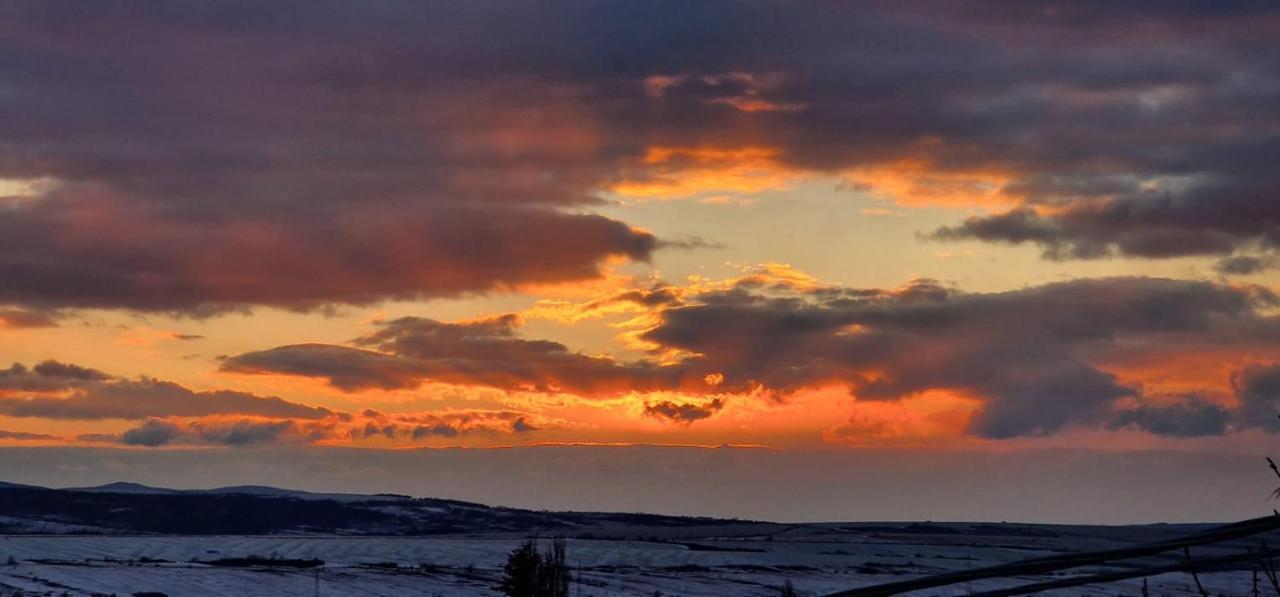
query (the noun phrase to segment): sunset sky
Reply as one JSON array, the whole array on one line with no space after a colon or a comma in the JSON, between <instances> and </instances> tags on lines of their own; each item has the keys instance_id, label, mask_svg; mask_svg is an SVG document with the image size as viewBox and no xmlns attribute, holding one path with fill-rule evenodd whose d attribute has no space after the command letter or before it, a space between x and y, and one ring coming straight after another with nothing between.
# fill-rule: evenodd
<instances>
[{"instance_id":1,"label":"sunset sky","mask_svg":"<svg viewBox=\"0 0 1280 597\"><path fill-rule=\"evenodd\" d=\"M397 2L141 3L7 2L0 6L0 445L39 448L68 467L108 454L179 453L227 463L278 450L320 460L333 449L489 448L569 444L728 446L824 458L998 453L1004 462L1046 450L1169 451L1191 459L1213 454L1280 454L1280 5L1269 2L619 2ZM1270 481L1258 470L1258 508Z\"/></svg>"}]
</instances>

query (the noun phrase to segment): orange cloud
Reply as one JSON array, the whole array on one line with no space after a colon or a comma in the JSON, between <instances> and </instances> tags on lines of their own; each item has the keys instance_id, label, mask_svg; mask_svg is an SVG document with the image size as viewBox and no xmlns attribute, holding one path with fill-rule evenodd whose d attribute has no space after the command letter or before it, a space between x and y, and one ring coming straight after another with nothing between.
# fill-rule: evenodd
<instances>
[{"instance_id":1,"label":"orange cloud","mask_svg":"<svg viewBox=\"0 0 1280 597\"><path fill-rule=\"evenodd\" d=\"M983 401L947 391L928 391L897 401L855 401L847 421L823 430L823 440L829 443L848 445L922 444L961 440L966 437L965 431L974 415L982 406Z\"/></svg>"},{"instance_id":2,"label":"orange cloud","mask_svg":"<svg viewBox=\"0 0 1280 597\"><path fill-rule=\"evenodd\" d=\"M60 316L56 313L15 308L6 308L0 307L0 329L19 329L57 327Z\"/></svg>"},{"instance_id":3,"label":"orange cloud","mask_svg":"<svg viewBox=\"0 0 1280 597\"><path fill-rule=\"evenodd\" d=\"M622 179L609 187L610 191L626 198L642 200L681 199L708 195L751 194L788 189L802 173L778 164L781 150L760 146L751 146L732 148L706 147L658 147L649 148L643 157Z\"/></svg>"},{"instance_id":4,"label":"orange cloud","mask_svg":"<svg viewBox=\"0 0 1280 597\"><path fill-rule=\"evenodd\" d=\"M44 445L53 442L66 442L65 438L55 435L44 433L0 429L0 446Z\"/></svg>"},{"instance_id":5,"label":"orange cloud","mask_svg":"<svg viewBox=\"0 0 1280 597\"><path fill-rule=\"evenodd\" d=\"M910 207L981 208L991 209L1014 206L1016 199L1005 192L1006 186L1016 178L1014 174L998 167L963 170L944 170L926 160L915 158L905 158L846 171L843 175L853 188L867 191L891 200L896 204ZM888 210L863 210L865 215L889 215Z\"/></svg>"},{"instance_id":6,"label":"orange cloud","mask_svg":"<svg viewBox=\"0 0 1280 597\"><path fill-rule=\"evenodd\" d=\"M236 447L275 444L372 445L392 447L447 444L490 445L510 442L511 436L522 436L558 425L555 421L535 414L514 410L450 409L429 412L389 413L367 409L357 413L333 413L321 419L284 418L240 415L172 416L150 417L127 428L106 428L108 432L84 432L74 435L55 435L22 431L0 431L0 444L15 442L43 442L105 444L151 448L183 446Z\"/></svg>"},{"instance_id":7,"label":"orange cloud","mask_svg":"<svg viewBox=\"0 0 1280 597\"><path fill-rule=\"evenodd\" d=\"M738 147L689 147L653 146L607 190L625 198L643 200L698 199L701 203L730 204L750 202L750 195L792 188L802 181L823 175L818 171L788 164L783 149L762 145L750 145ZM923 208L940 207L961 209L978 207L990 210L1014 207L1024 198L1013 187L1019 176L1010 169L995 165L970 168L945 168L926 158L900 157L840 170L830 175L854 189L866 191L904 207ZM883 208L866 208L863 215L897 215L893 211ZM778 109L745 101L739 108L746 110Z\"/></svg>"},{"instance_id":8,"label":"orange cloud","mask_svg":"<svg viewBox=\"0 0 1280 597\"><path fill-rule=\"evenodd\" d=\"M369 333L345 345L296 344L239 354L224 360L222 371L332 386L328 408L348 404L406 409L427 386L451 388L461 396L488 390L484 399L440 399L435 406L476 407L527 413L526 425L543 429L548 416L569 420L548 438L560 440L654 434L697 439L800 437L848 444L913 443L969 437L1004 438L1119 425L1181 437L1236 431L1235 411L1213 408L1231 402L1231 383L1252 348L1273 345L1280 324L1265 315L1276 300L1257 288L1187 281L1134 278L1071 281L998 293L968 293L936 281L917 278L897 288L857 288L828 284L784 263L750 266L726 280L690 278L686 284L615 289L590 300L544 300L522 313L449 322L410 317L372 321ZM523 335L523 318L574 324L593 319L621 330L623 344L642 353L625 357L584 353L559 342ZM403 429L386 438L384 423L363 441L401 442ZM1144 363L1139 357L1160 353L1151 346L1165 346L1167 357ZM1255 352L1260 360L1280 361L1280 353ZM28 372L15 371L14 383L32 383ZM315 392L298 389L285 395L317 397ZM816 398L801 398L823 388L837 388ZM796 403L805 404L808 416L795 413Z\"/></svg>"}]
</instances>

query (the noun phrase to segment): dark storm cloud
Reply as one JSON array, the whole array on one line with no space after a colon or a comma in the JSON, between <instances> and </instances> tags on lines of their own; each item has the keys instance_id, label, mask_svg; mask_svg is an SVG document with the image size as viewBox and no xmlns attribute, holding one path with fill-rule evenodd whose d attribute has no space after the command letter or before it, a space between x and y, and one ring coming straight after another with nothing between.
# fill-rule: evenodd
<instances>
[{"instance_id":1,"label":"dark storm cloud","mask_svg":"<svg viewBox=\"0 0 1280 597\"><path fill-rule=\"evenodd\" d=\"M616 220L580 213L602 189L635 172L648 147L769 146L784 167L834 171L914 160L937 172L1007 172L1006 196L1025 205L1057 205L1053 215L970 221L944 235L1041 244L1056 257L1225 253L1248 243L1276 244L1275 153L1280 81L1273 40L1278 30L1275 4L1252 3L1211 10L1176 4L925 2L799 5L756 2L596 3L176 4L162 9L131 3L15 2L0 11L0 178L50 182L30 197L7 197L0 220L0 302L25 308L106 307L199 313L264 304L292 308L474 292L593 277L606 258L647 259L659 241Z\"/></svg>"},{"instance_id":2,"label":"dark storm cloud","mask_svg":"<svg viewBox=\"0 0 1280 597\"><path fill-rule=\"evenodd\" d=\"M709 416L724 406L717 395L761 393L782 400L797 390L832 384L847 386L860 400L897 400L932 390L952 391L982 402L971 423L973 434L997 438L1052 433L1069 425L1135 427L1170 436L1210 432L1218 412L1206 402L1164 406L1157 395L1148 406L1134 410L1122 405L1133 400L1149 404L1143 390L1106 370L1104 361L1147 351L1151 345L1169 345L1189 351L1280 345L1280 325L1264 313L1278 301L1266 288L1151 278L1111 278L1069 281L998 293L965 293L927 279L893 290L829 287L801 290L756 281L659 304L659 323L641 336L662 351L688 355L671 364L630 363L572 353L561 344L516 337L514 316L452 324L417 318L393 320L355 343L363 348L320 345L288 346L231 357L223 370L246 373L281 373L323 378L345 389L409 387L427 381L533 391L562 391L590 397L630 392L675 391L712 398L702 405L660 399L648 404L647 414L668 420L689 422Z\"/></svg>"}]
</instances>

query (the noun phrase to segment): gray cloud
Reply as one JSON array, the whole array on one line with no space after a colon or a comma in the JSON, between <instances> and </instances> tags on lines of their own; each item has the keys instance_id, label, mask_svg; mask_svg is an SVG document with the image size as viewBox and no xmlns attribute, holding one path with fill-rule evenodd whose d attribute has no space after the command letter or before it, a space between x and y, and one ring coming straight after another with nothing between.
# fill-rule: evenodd
<instances>
[{"instance_id":1,"label":"gray cloud","mask_svg":"<svg viewBox=\"0 0 1280 597\"><path fill-rule=\"evenodd\" d=\"M488 386L507 390L560 391L587 394L618 394L645 388L666 388L683 382L683 371L647 362L627 363L579 354L556 342L522 339L515 334L518 318L510 314L493 319L463 323L446 323L424 318L408 317L382 323L374 333L354 340L354 344L378 350L340 346L312 344L286 346L238 355L226 359L220 369L238 373L279 373L326 378L335 387L350 391L369 388L395 389L415 387L426 381Z\"/></svg>"},{"instance_id":2,"label":"gray cloud","mask_svg":"<svg viewBox=\"0 0 1280 597\"><path fill-rule=\"evenodd\" d=\"M1271 431L1280 431L1280 364L1269 364L1246 367L1235 373L1232 380L1239 406L1238 420L1241 426L1259 428Z\"/></svg>"},{"instance_id":3,"label":"gray cloud","mask_svg":"<svg viewBox=\"0 0 1280 597\"><path fill-rule=\"evenodd\" d=\"M348 391L372 388L389 389L402 389L418 387L426 376L425 368L409 360L378 352L343 346L316 344L298 344L236 355L225 359L220 366L220 371L238 373L273 373L324 378L335 387Z\"/></svg>"},{"instance_id":4,"label":"gray cloud","mask_svg":"<svg viewBox=\"0 0 1280 597\"><path fill-rule=\"evenodd\" d=\"M687 424L711 417L722 409L724 405L723 399L716 398L702 404L684 403L678 403L671 401L662 401L646 403L644 413L649 416L673 422Z\"/></svg>"},{"instance_id":5,"label":"gray cloud","mask_svg":"<svg viewBox=\"0 0 1280 597\"><path fill-rule=\"evenodd\" d=\"M394 440L422 440L438 437L452 438L471 433L521 434L539 430L532 415L526 412L499 410L461 410L432 413L388 414L369 409L355 414L232 390L195 391L175 383L148 378L124 379L82 366L49 360L28 368L18 363L0 372L0 416L73 420L127 419L142 422L122 433L85 433L73 438L79 441L153 447L172 445L243 446L263 444L308 444L328 440L368 439L379 436ZM0 440L70 440L60 436L0 430Z\"/></svg>"},{"instance_id":6,"label":"gray cloud","mask_svg":"<svg viewBox=\"0 0 1280 597\"><path fill-rule=\"evenodd\" d=\"M452 439L468 434L522 434L539 430L530 421L532 414L513 411L469 410L408 414L388 414L368 409L358 414L333 412L322 418L304 418L256 414L252 418L235 415L153 416L120 434L92 433L75 436L78 441L149 447L188 445L239 447L262 445L309 445L326 441L363 440L378 438L400 442L406 440L417 442L441 438Z\"/></svg>"},{"instance_id":7,"label":"gray cloud","mask_svg":"<svg viewBox=\"0 0 1280 597\"><path fill-rule=\"evenodd\" d=\"M0 396L18 392L52 392L68 390L85 385L91 382L99 382L113 379L107 374L96 370L50 360L46 360L30 369L16 362L6 370L0 370Z\"/></svg>"},{"instance_id":8,"label":"gray cloud","mask_svg":"<svg viewBox=\"0 0 1280 597\"><path fill-rule=\"evenodd\" d=\"M165 420L151 419L134 428L128 430L119 436L117 442L129 445L156 447L175 444L213 445L233 447L275 443L289 433L297 431L298 423L289 420L273 421L245 420L221 421L198 421L186 423Z\"/></svg>"},{"instance_id":9,"label":"gray cloud","mask_svg":"<svg viewBox=\"0 0 1280 597\"><path fill-rule=\"evenodd\" d=\"M453 427L444 423L439 423L431 425L420 425L416 426L412 429L411 434L413 439L421 439L434 436L449 438L453 438L460 435L460 431Z\"/></svg>"},{"instance_id":10,"label":"gray cloud","mask_svg":"<svg viewBox=\"0 0 1280 597\"><path fill-rule=\"evenodd\" d=\"M368 420L363 426L353 429L350 434L354 438L383 437L389 439L407 438L413 440L440 438L452 439L471 433L529 433L539 429L530 422L530 414L512 411L472 410L417 414L386 414L369 408L359 414Z\"/></svg>"},{"instance_id":11,"label":"gray cloud","mask_svg":"<svg viewBox=\"0 0 1280 597\"><path fill-rule=\"evenodd\" d=\"M112 378L99 371L46 360L29 371L17 363L7 371L0 371L0 392L9 391L20 395L0 397L0 413L6 416L90 420L115 418L124 419L142 419L150 417L181 416L189 417L223 414L237 414L284 418L319 419L335 413L327 409L290 402L277 397L265 397L230 390L194 391L175 383L151 379L128 380ZM51 396L47 393L68 392L66 396Z\"/></svg>"},{"instance_id":12,"label":"gray cloud","mask_svg":"<svg viewBox=\"0 0 1280 597\"><path fill-rule=\"evenodd\" d=\"M1121 411L1109 425L1113 428L1133 427L1159 435L1177 437L1189 437L1223 435L1228 429L1236 415L1232 409L1207 401L1200 396L1190 395L1171 403L1163 404L1144 404L1132 409Z\"/></svg>"},{"instance_id":13,"label":"gray cloud","mask_svg":"<svg viewBox=\"0 0 1280 597\"><path fill-rule=\"evenodd\" d=\"M160 420L148 420L141 425L125 432L119 437L119 441L126 444L153 447L161 446L171 443L179 436L180 430L176 424Z\"/></svg>"},{"instance_id":14,"label":"gray cloud","mask_svg":"<svg viewBox=\"0 0 1280 597\"><path fill-rule=\"evenodd\" d=\"M1259 273L1266 270L1275 268L1278 264L1274 258L1245 255L1237 255L1221 259L1215 264L1214 269L1222 275L1249 275Z\"/></svg>"},{"instance_id":15,"label":"gray cloud","mask_svg":"<svg viewBox=\"0 0 1280 597\"><path fill-rule=\"evenodd\" d=\"M22 1L0 9L0 123L0 178L53 181L30 197L6 198L0 219L0 303L26 309L97 307L204 314L265 304L298 309L399 298L455 295L595 277L606 258L648 259L659 241L618 221L581 212L620 178L645 176L642 160L650 146L771 146L781 166L834 172L913 159L940 173L1008 172L1002 194L1023 206L1055 205L1054 215L979 218L947 230L942 236L1041 244L1052 257L1219 255L1248 244L1276 245L1275 156L1280 69L1274 57L1277 7L1266 3L1231 4L1224 10L1158 3L1024 4L909 0L856 7L729 2L673 3L446 3L369 6L283 2L270 7L189 5L152 13L127 6ZM656 94L645 82L662 75L672 83Z\"/></svg>"},{"instance_id":16,"label":"gray cloud","mask_svg":"<svg viewBox=\"0 0 1280 597\"><path fill-rule=\"evenodd\" d=\"M700 297L698 303L666 310L663 323L643 336L662 346L703 355L686 363L726 376L719 390L744 390L758 386L783 393L822 383L846 384L862 400L898 399L933 389L946 389L981 398L983 406L972 422L972 432L992 438L1051 433L1068 424L1103 424L1116 400L1142 394L1089 360L1086 352L1168 334L1185 334L1213 341L1236 342L1234 323L1249 322L1258 330L1275 330L1275 323L1263 320L1258 308L1275 304L1275 297L1261 288L1220 286L1212 283L1141 278L1072 281L992 294L947 293L925 280L896 293L829 290L804 296L766 296L738 290Z\"/></svg>"},{"instance_id":17,"label":"gray cloud","mask_svg":"<svg viewBox=\"0 0 1280 597\"><path fill-rule=\"evenodd\" d=\"M102 381L111 379L110 375L97 370L52 360L46 360L34 366L33 371L38 376L83 381Z\"/></svg>"},{"instance_id":18,"label":"gray cloud","mask_svg":"<svg viewBox=\"0 0 1280 597\"><path fill-rule=\"evenodd\" d=\"M404 430L405 435L415 440L419 440L434 437L455 438L464 434L476 432L491 433L528 433L540 429L530 422L530 414L512 411L471 410L467 411L411 415L403 415L389 416L390 420L396 421L397 425Z\"/></svg>"},{"instance_id":19,"label":"gray cloud","mask_svg":"<svg viewBox=\"0 0 1280 597\"><path fill-rule=\"evenodd\" d=\"M12 440L27 441L34 440L38 441L53 440L59 440L64 438L53 435L40 433L22 432L18 432L6 430L0 430L0 440Z\"/></svg>"},{"instance_id":20,"label":"gray cloud","mask_svg":"<svg viewBox=\"0 0 1280 597\"><path fill-rule=\"evenodd\" d=\"M1213 227L1198 215L1154 215L1149 212L1160 212L1162 199L1157 197L1143 197L1072 208L1061 214L1043 217L1027 207L1002 214L969 218L961 225L941 228L929 236L942 240L972 239L1013 244L1032 243L1042 246L1046 258L1057 260L1072 259L1093 259L1117 255L1155 259L1176 257L1229 254L1237 248L1270 234L1270 215L1239 231ZM1197 214L1215 208L1207 204L1184 208ZM1246 264L1238 257L1220 263L1238 267Z\"/></svg>"}]
</instances>

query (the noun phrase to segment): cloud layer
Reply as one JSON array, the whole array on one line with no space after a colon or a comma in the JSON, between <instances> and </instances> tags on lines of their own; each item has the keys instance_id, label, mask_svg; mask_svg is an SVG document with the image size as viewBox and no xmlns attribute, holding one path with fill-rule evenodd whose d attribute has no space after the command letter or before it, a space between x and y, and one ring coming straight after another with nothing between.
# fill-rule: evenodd
<instances>
[{"instance_id":1,"label":"cloud layer","mask_svg":"<svg viewBox=\"0 0 1280 597\"><path fill-rule=\"evenodd\" d=\"M290 402L274 396L265 397L231 390L195 391L172 382L146 378L122 379L97 370L51 360L46 360L30 368L16 363L6 370L0 370L0 415L15 417L31 417L72 420L139 419L164 416L191 417L228 414L256 415L265 417L319 419L335 414L327 409Z\"/></svg>"},{"instance_id":2,"label":"cloud layer","mask_svg":"<svg viewBox=\"0 0 1280 597\"><path fill-rule=\"evenodd\" d=\"M1134 427L1169 436L1219 435L1229 428L1276 427L1260 417L1273 407L1269 368L1241 368L1228 395L1220 391L1176 396L1121 377L1127 359L1165 347L1175 357L1217 352L1279 359L1280 322L1267 314L1279 301L1264 287L1152 278L1083 279L997 293L966 293L927 279L889 290L800 285L793 279L749 275L729 285L700 290L664 288L665 300L648 305L655 322L636 336L655 355L666 355L668 360L625 362L575 353L558 343L516 337L513 316L453 324L415 318L393 320L353 342L357 346L317 345L288 346L234 356L223 363L223 371L315 376L346 390L413 387L426 381L536 392L563 392L591 398L670 392L709 397L701 403L658 398L647 400L646 415L686 423L714 416L729 394L773 396L777 401L803 390L835 384L847 387L860 401L896 401L935 390L981 401L969 424L971 433L992 438L1050 434L1072 425ZM596 312L616 297L580 304L584 312Z\"/></svg>"},{"instance_id":3,"label":"cloud layer","mask_svg":"<svg viewBox=\"0 0 1280 597\"><path fill-rule=\"evenodd\" d=\"M106 383L94 384L74 391L66 397L34 396L0 398L0 414L7 416L78 420L119 419L141 419L154 416L202 416L220 414L245 414L269 417L324 418L332 413L327 409L290 402L277 397L264 397L242 392L226 390L196 392L175 383L150 379L137 380L116 380Z\"/></svg>"},{"instance_id":4,"label":"cloud layer","mask_svg":"<svg viewBox=\"0 0 1280 597\"><path fill-rule=\"evenodd\" d=\"M0 430L0 440L111 443L149 447L176 445L242 446L273 444L345 443L380 438L400 443L420 444L431 439L456 439L468 434L511 435L530 433L540 428L537 415L515 410L449 409L426 413L385 413L370 409L348 412L231 390L195 391L173 382L148 378L126 379L77 365L48 360L29 368L17 363L0 372L0 417L87 421L131 420L140 422L121 433L83 433L72 438L51 434Z\"/></svg>"},{"instance_id":5,"label":"cloud layer","mask_svg":"<svg viewBox=\"0 0 1280 597\"><path fill-rule=\"evenodd\" d=\"M558 342L522 339L514 334L520 318L512 314L495 318L459 323L448 323L412 316L381 323L377 331L354 341L355 347L315 344L291 345L233 356L222 362L221 371L240 373L277 373L325 378L332 386L349 391L373 388L391 389L412 388L428 381L540 392L565 392L586 395L610 395L648 389L680 387L684 372L650 362L621 363L612 359L577 354Z\"/></svg>"},{"instance_id":6,"label":"cloud layer","mask_svg":"<svg viewBox=\"0 0 1280 597\"><path fill-rule=\"evenodd\" d=\"M1277 246L1275 151L1280 78L1273 45L1280 11L1265 2L1195 7L1154 3L1136 5L909 1L848 6L718 2L668 4L620 2L347 6L286 2L269 7L235 4L148 11L125 5L17 2L0 10L0 179L10 194L0 198L0 301L15 306L0 313L6 325L46 324L25 314L71 306L197 313L267 304L291 308L477 292L595 277L609 259L646 260L658 245L654 235L585 211L604 192L671 198L778 187L778 172L825 172L907 203L1013 203L1018 209L945 228L938 237L1038 243L1053 257L1216 255Z\"/></svg>"},{"instance_id":7,"label":"cloud layer","mask_svg":"<svg viewBox=\"0 0 1280 597\"><path fill-rule=\"evenodd\" d=\"M316 377L345 392L412 389L427 383L489 388L561 400L570 395L600 405L629 401L638 415L677 425L699 424L739 405L774 409L817 389L843 387L861 405L912 405L920 396L943 394L968 404L951 425L964 425L969 435L992 439L1049 435L1070 429L1132 429L1175 438L1210 436L1250 430L1280 431L1280 320L1273 315L1280 301L1267 287L1155 278L1081 279L994 293L972 293L925 278L891 289L855 288L824 284L776 265L725 282L624 291L579 303L553 303L529 311L545 317L594 317L623 305L635 328L626 335L650 356L632 360L582 354L556 342L524 338L516 314L449 323L414 316L373 323L371 331L346 345L290 345L227 357L220 368L226 373ZM139 445L288 443L451 440L469 433L522 434L546 427L547 411L535 399L527 410L466 410L420 413L344 412L231 390L197 391L157 379L123 379L76 365L47 361L30 368L18 364L0 372L0 416L77 420L128 419L142 422L125 433L80 438ZM1196 359L1209 359L1224 378L1204 374Z\"/></svg>"}]
</instances>

